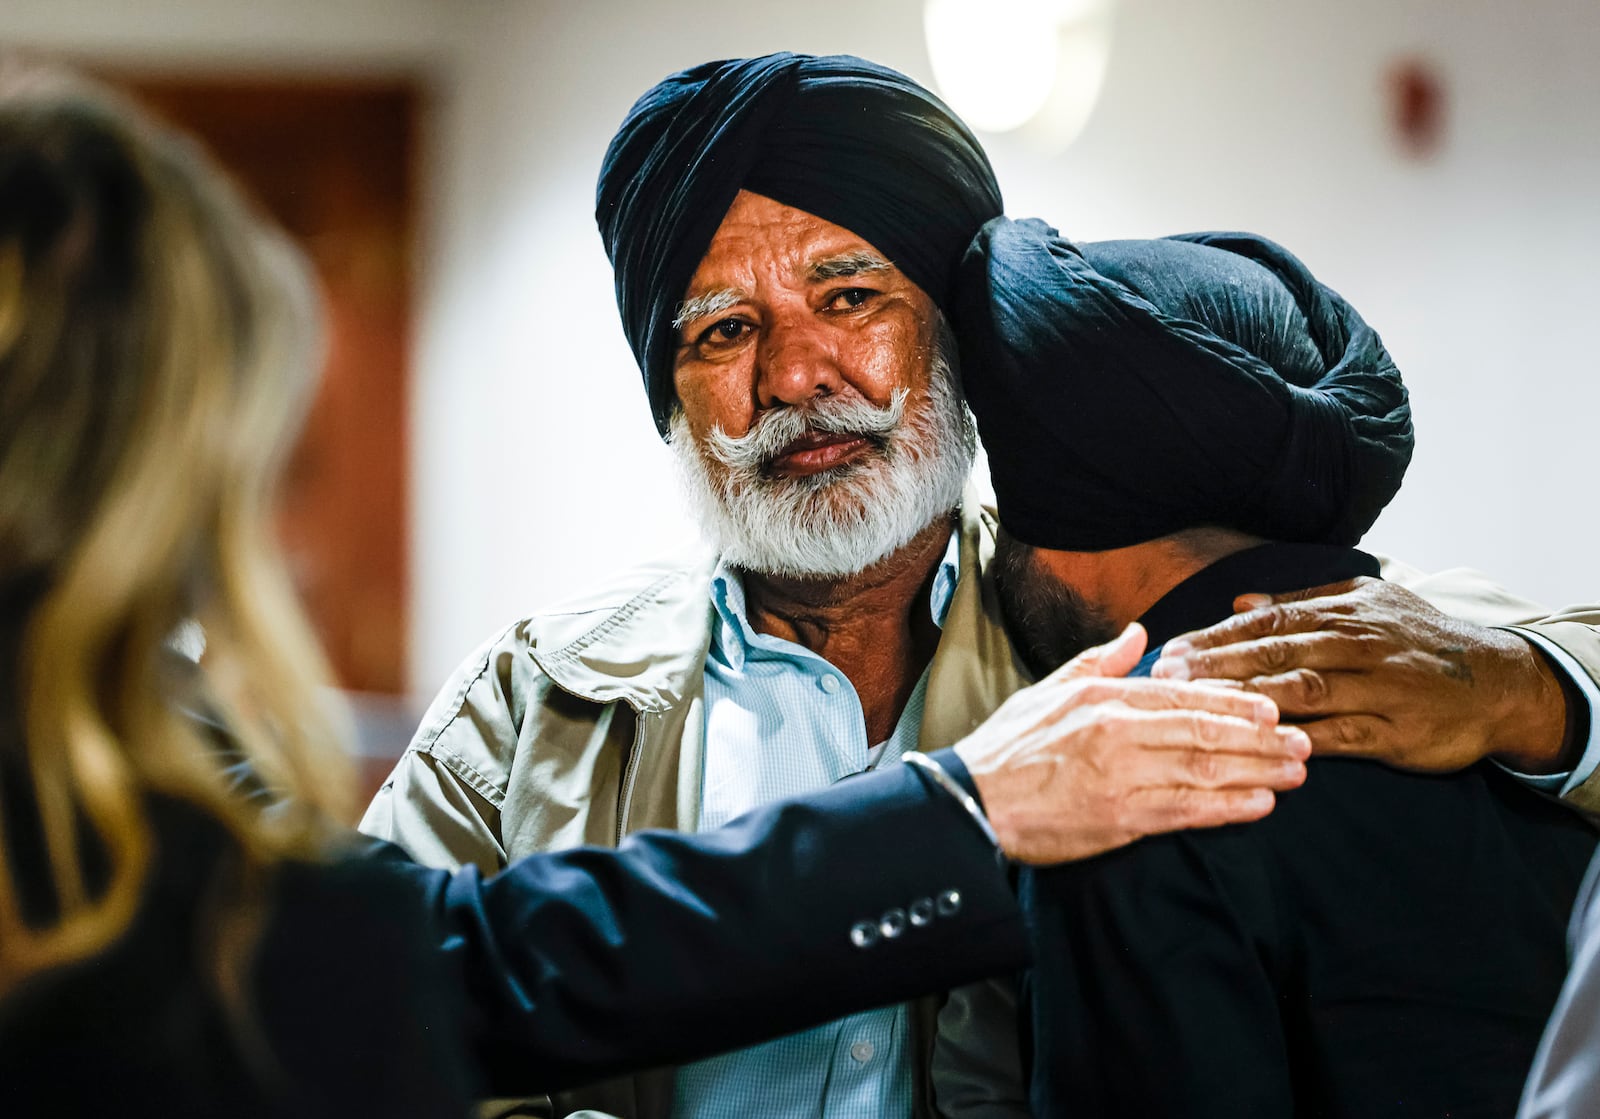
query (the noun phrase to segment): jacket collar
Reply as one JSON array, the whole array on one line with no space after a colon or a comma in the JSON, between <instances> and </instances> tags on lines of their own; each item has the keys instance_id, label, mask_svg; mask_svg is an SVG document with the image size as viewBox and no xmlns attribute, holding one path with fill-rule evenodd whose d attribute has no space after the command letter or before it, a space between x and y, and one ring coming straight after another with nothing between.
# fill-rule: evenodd
<instances>
[{"instance_id":1,"label":"jacket collar","mask_svg":"<svg viewBox=\"0 0 1600 1119\"><path fill-rule=\"evenodd\" d=\"M1365 552L1342 546L1299 543L1266 543L1225 556L1176 585L1146 611L1139 620L1149 634L1149 649L1153 651L1178 635L1217 623L1231 616L1235 597L1247 593L1275 594L1301 590L1362 576L1378 576L1379 563Z\"/></svg>"},{"instance_id":2,"label":"jacket collar","mask_svg":"<svg viewBox=\"0 0 1600 1119\"><path fill-rule=\"evenodd\" d=\"M713 611L709 589L717 557L702 548L686 562L663 562L636 569L615 586L565 608L536 617L528 623L530 656L552 683L568 693L598 703L625 702L639 712L670 710L701 692L705 659L712 632Z\"/></svg>"},{"instance_id":3,"label":"jacket collar","mask_svg":"<svg viewBox=\"0 0 1600 1119\"><path fill-rule=\"evenodd\" d=\"M749 621L742 574L724 561L718 565L712 576L710 592L716 617L710 655L736 671L742 671L753 651L768 650L785 644L755 632ZM933 622L942 629L960 573L960 534L958 525L953 524L947 547L933 578L929 606Z\"/></svg>"},{"instance_id":4,"label":"jacket collar","mask_svg":"<svg viewBox=\"0 0 1600 1119\"><path fill-rule=\"evenodd\" d=\"M1011 695L1031 681L1006 634L992 572L997 520L969 488L961 512L959 577L946 614L941 639L929 670L927 696L918 749L926 753L951 746L966 736Z\"/></svg>"},{"instance_id":5,"label":"jacket collar","mask_svg":"<svg viewBox=\"0 0 1600 1119\"><path fill-rule=\"evenodd\" d=\"M668 711L702 694L705 660L718 617L710 594L718 557L702 548L686 562L661 562L636 570L618 584L528 622L529 655L554 685L571 694L600 704L621 701L642 712ZM996 521L970 487L963 500L958 529L959 575L947 607L942 638L932 663L919 749L932 750L954 744L1028 679L1004 632L989 565L993 555Z\"/></svg>"}]
</instances>

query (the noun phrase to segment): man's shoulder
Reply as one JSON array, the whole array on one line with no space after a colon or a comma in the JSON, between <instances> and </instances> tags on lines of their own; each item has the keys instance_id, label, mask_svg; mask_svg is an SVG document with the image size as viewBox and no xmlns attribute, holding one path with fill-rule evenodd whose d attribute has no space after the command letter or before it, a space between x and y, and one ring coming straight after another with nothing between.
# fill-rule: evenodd
<instances>
[{"instance_id":1,"label":"man's shoulder","mask_svg":"<svg viewBox=\"0 0 1600 1119\"><path fill-rule=\"evenodd\" d=\"M646 559L606 574L583 586L564 590L542 604L527 617L530 622L604 613L622 609L643 596L650 596L675 585L708 587L717 563L717 554L705 549L691 549Z\"/></svg>"},{"instance_id":2,"label":"man's shoulder","mask_svg":"<svg viewBox=\"0 0 1600 1119\"><path fill-rule=\"evenodd\" d=\"M1501 586L1485 573L1470 568L1460 567L1429 573L1393 557L1377 554L1383 579L1415 593L1445 613L1477 624L1498 626L1520 624L1541 619L1550 613L1548 609Z\"/></svg>"},{"instance_id":3,"label":"man's shoulder","mask_svg":"<svg viewBox=\"0 0 1600 1119\"><path fill-rule=\"evenodd\" d=\"M451 679L463 682L492 670L497 659L509 656L529 661L536 672L541 658L566 653L573 645L591 643L598 637L630 619L645 628L662 626L668 615L687 609L698 620L702 604L709 601L709 587L716 560L714 555L693 553L648 560L610 574L584 588L564 594L496 630L461 662Z\"/></svg>"},{"instance_id":4,"label":"man's shoulder","mask_svg":"<svg viewBox=\"0 0 1600 1119\"><path fill-rule=\"evenodd\" d=\"M1524 913L1516 934L1504 937L1505 958L1560 946L1573 895L1595 849L1595 837L1579 817L1486 766L1445 776L1403 773L1363 759L1312 759L1304 787L1279 795L1272 813L1252 823L1155 835L1091 860L1036 872L1035 894L1049 906L1091 910L1136 896L1142 906L1181 911L1194 921L1232 922L1273 944L1297 940L1314 947L1319 959L1355 961L1364 952L1377 959L1385 942L1425 943L1445 932L1495 925L1505 913Z\"/></svg>"},{"instance_id":5,"label":"man's shoulder","mask_svg":"<svg viewBox=\"0 0 1600 1119\"><path fill-rule=\"evenodd\" d=\"M672 614L688 606L697 621L709 599L709 587L716 564L715 554L697 550L658 558L631 565L570 594L563 594L500 632L500 639L525 643L528 647L549 653L558 652L574 642L592 638L593 632L645 614L644 623L660 625Z\"/></svg>"},{"instance_id":6,"label":"man's shoulder","mask_svg":"<svg viewBox=\"0 0 1600 1119\"><path fill-rule=\"evenodd\" d=\"M1508 846L1532 836L1535 842L1594 844L1594 830L1579 815L1530 790L1504 772L1486 763L1450 774L1414 774L1362 759L1313 757L1304 786L1278 795L1272 812L1255 822L1153 835L1094 860L1111 879L1127 873L1128 866L1163 867L1170 873L1205 875L1225 863L1278 868L1326 867L1333 859L1356 860L1398 875L1414 864L1459 864L1461 835L1476 835L1485 846ZM1468 873L1485 874L1481 867Z\"/></svg>"},{"instance_id":7,"label":"man's shoulder","mask_svg":"<svg viewBox=\"0 0 1600 1119\"><path fill-rule=\"evenodd\" d=\"M543 704L552 690L598 706L622 700L643 708L659 706L662 693L680 694L702 661L709 633L709 584L716 560L711 555L693 554L641 563L601 581L589 590L561 599L500 629L464 660L436 695L413 740L412 749L441 756L451 752L450 742L466 717L475 754L487 743L496 754L510 755L531 707Z\"/></svg>"},{"instance_id":8,"label":"man's shoulder","mask_svg":"<svg viewBox=\"0 0 1600 1119\"><path fill-rule=\"evenodd\" d=\"M1405 908L1418 893L1441 890L1463 903L1433 915L1441 922L1472 907L1466 899L1477 897L1485 906L1498 898L1570 895L1596 846L1595 832L1582 817L1486 762L1451 774L1417 774L1358 759L1312 758L1304 787L1279 795L1273 811L1257 822L1158 837L1149 845L1181 851L1167 866L1204 867L1214 875L1220 866L1247 867L1254 881L1285 898L1347 899L1374 910L1385 908L1397 923L1426 918ZM1462 859L1463 837L1470 837L1474 857Z\"/></svg>"},{"instance_id":9,"label":"man's shoulder","mask_svg":"<svg viewBox=\"0 0 1600 1119\"><path fill-rule=\"evenodd\" d=\"M700 694L712 611L709 594L712 560L679 558L636 565L586 592L519 619L495 633L460 664L436 694L395 771L362 821L363 832L399 843L421 861L444 866L474 862L487 871L502 864L509 848L498 823L518 770L539 774L539 782L588 786L614 742L618 706L651 713L681 707ZM584 814L568 816L574 832L559 846L589 840Z\"/></svg>"}]
</instances>

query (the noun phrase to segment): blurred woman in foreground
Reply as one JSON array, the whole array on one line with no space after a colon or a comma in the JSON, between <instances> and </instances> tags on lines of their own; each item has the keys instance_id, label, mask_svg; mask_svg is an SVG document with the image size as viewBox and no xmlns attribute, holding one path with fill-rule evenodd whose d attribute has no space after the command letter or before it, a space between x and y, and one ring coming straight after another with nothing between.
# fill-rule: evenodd
<instances>
[{"instance_id":1,"label":"blurred woman in foreground","mask_svg":"<svg viewBox=\"0 0 1600 1119\"><path fill-rule=\"evenodd\" d=\"M0 1099L7 1114L67 1114L91 1108L166 1114L443 1114L457 1111L468 1090L448 1006L442 1006L414 904L366 867L328 859L319 821L349 817L347 768L319 688L324 665L291 592L271 533L271 486L313 387L312 297L305 267L284 239L255 216L196 150L105 93L70 78L0 59L0 661ZM269 816L229 789L217 752L178 705L196 702L223 714L252 773L290 798ZM197 671L170 651L175 633L198 621L207 647Z\"/></svg>"}]
</instances>

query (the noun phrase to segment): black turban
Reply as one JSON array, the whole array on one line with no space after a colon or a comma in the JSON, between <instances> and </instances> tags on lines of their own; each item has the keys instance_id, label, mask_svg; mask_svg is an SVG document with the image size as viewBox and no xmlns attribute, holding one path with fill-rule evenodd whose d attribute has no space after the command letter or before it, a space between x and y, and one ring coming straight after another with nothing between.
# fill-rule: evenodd
<instances>
[{"instance_id":1,"label":"black turban","mask_svg":"<svg viewBox=\"0 0 1600 1119\"><path fill-rule=\"evenodd\" d=\"M955 323L967 396L989 457L1002 523L1017 540L1067 551L1099 551L1140 543L1192 527L1219 525L1277 541L1355 544L1398 490L1412 453L1413 433L1406 389L1379 337L1341 297L1317 281L1297 258L1270 240L1244 233L1202 233L1157 240L1071 244L1043 222L998 219L985 226L963 260Z\"/></svg>"},{"instance_id":2,"label":"black turban","mask_svg":"<svg viewBox=\"0 0 1600 1119\"><path fill-rule=\"evenodd\" d=\"M672 321L695 269L739 190L747 189L847 229L884 254L943 309L964 251L983 223L1001 212L1001 194L985 154L967 127L932 94L896 71L850 56L818 57L781 53L758 58L708 63L666 78L637 101L607 150L597 188L596 217L614 272L618 304L627 336L643 375L657 427L665 434L674 398L672 367L678 337Z\"/></svg>"}]
</instances>

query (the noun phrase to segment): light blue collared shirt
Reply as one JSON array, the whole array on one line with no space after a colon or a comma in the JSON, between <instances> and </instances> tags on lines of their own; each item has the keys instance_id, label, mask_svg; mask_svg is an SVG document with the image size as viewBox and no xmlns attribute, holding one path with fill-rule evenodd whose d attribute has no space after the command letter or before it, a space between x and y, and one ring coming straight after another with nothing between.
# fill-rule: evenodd
<instances>
[{"instance_id":1,"label":"light blue collared shirt","mask_svg":"<svg viewBox=\"0 0 1600 1119\"><path fill-rule=\"evenodd\" d=\"M717 620L705 670L706 740L700 830L712 829L750 809L779 798L818 790L870 766L891 764L916 748L925 700L927 672L920 679L889 739L880 745L867 742L863 708L851 682L828 661L800 645L754 631L748 621L743 583L736 571L719 566L710 587ZM783 1038L683 1067L677 1074L672 1113L675 1119L903 1119L912 1113L914 1062L908 1010L904 1005L856 1014ZM958 577L959 542L954 532L933 583L930 605L934 621L942 627ZM871 851L862 851L863 872L870 872ZM882 746L874 763L870 757L873 746Z\"/></svg>"}]
</instances>

